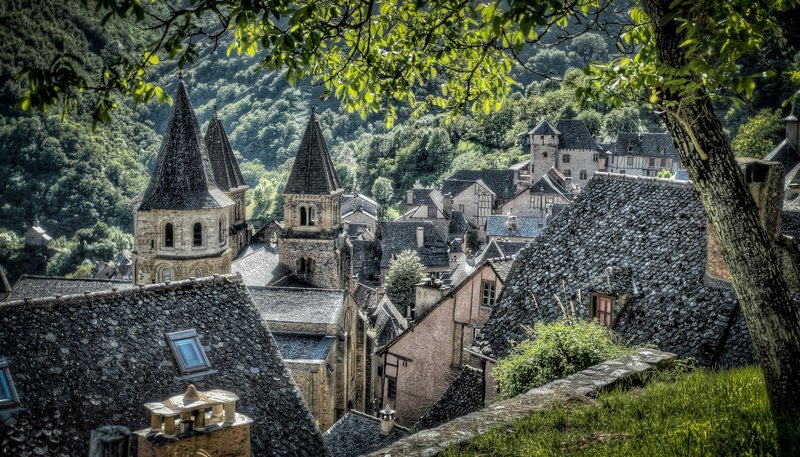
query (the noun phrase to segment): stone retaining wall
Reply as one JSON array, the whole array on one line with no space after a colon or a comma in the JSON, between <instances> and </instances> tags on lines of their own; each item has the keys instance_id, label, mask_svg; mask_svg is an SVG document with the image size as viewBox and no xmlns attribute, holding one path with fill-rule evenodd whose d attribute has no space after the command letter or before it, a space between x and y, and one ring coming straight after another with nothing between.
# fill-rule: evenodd
<instances>
[{"instance_id":1,"label":"stone retaining wall","mask_svg":"<svg viewBox=\"0 0 800 457\"><path fill-rule=\"evenodd\" d=\"M596 396L600 392L614 387L620 384L634 383L640 379L643 374L668 367L678 357L674 354L651 349L639 349L634 353L596 365L565 378L557 380L510 399L499 401L483 409L451 421L433 429L423 430L368 455L372 456L391 457L409 456L424 457L437 455L452 445L468 441L495 428L510 425L535 411L543 409L556 400L579 397L586 399Z\"/></svg>"}]
</instances>

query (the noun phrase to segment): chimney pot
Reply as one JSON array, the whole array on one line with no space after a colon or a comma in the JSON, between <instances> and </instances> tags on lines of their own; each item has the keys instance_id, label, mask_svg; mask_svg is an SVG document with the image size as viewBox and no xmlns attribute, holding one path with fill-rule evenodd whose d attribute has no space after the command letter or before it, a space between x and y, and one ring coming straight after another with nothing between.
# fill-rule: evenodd
<instances>
[{"instance_id":1,"label":"chimney pot","mask_svg":"<svg viewBox=\"0 0 800 457\"><path fill-rule=\"evenodd\" d=\"M393 410L387 405L380 413L380 424L381 434L385 436L389 434L392 430L395 424L395 411Z\"/></svg>"},{"instance_id":2,"label":"chimney pot","mask_svg":"<svg viewBox=\"0 0 800 457\"><path fill-rule=\"evenodd\" d=\"M417 227L416 234L417 247L421 249L424 245L424 227Z\"/></svg>"}]
</instances>

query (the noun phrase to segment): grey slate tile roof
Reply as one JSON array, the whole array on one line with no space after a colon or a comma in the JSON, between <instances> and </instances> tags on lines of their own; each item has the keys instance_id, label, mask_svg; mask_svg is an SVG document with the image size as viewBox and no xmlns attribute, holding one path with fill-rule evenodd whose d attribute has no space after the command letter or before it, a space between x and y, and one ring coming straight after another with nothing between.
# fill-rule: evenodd
<instances>
[{"instance_id":1,"label":"grey slate tile roof","mask_svg":"<svg viewBox=\"0 0 800 457\"><path fill-rule=\"evenodd\" d=\"M635 156L660 157L671 158L675 160L681 160L678 154L671 137L668 133L622 132L617 135L611 149L611 153L622 156L632 155Z\"/></svg>"},{"instance_id":2,"label":"grey slate tile roof","mask_svg":"<svg viewBox=\"0 0 800 457\"><path fill-rule=\"evenodd\" d=\"M413 196L412 199L413 201L410 206L434 205L441 209L443 202L443 193L436 189L420 188L409 189ZM407 195L403 201L403 205L407 205Z\"/></svg>"},{"instance_id":3,"label":"grey slate tile roof","mask_svg":"<svg viewBox=\"0 0 800 457\"><path fill-rule=\"evenodd\" d=\"M483 380L483 372L470 367L466 365L441 397L416 423L414 427L421 430L435 427L456 418L478 410L482 408L484 399Z\"/></svg>"},{"instance_id":4,"label":"grey slate tile roof","mask_svg":"<svg viewBox=\"0 0 800 457\"><path fill-rule=\"evenodd\" d=\"M394 254L399 255L402 251L409 250L415 251L419 256L423 264L427 267L449 267L448 245L430 221L393 221L381 223L381 238L380 242L382 254L380 268L388 268ZM423 247L417 248L417 227L423 227L424 232L423 239Z\"/></svg>"},{"instance_id":5,"label":"grey slate tile roof","mask_svg":"<svg viewBox=\"0 0 800 457\"><path fill-rule=\"evenodd\" d=\"M768 161L776 161L783 164L786 177L785 185L787 186L794 181L794 179L797 174L795 170L800 164L800 155L788 140L789 139L785 139L775 147L764 159Z\"/></svg>"},{"instance_id":6,"label":"grey slate tile roof","mask_svg":"<svg viewBox=\"0 0 800 457\"><path fill-rule=\"evenodd\" d=\"M372 281L377 280L381 273L381 245L377 241L352 239L347 241L351 246L351 259L352 271L354 275L358 276L360 281Z\"/></svg>"},{"instance_id":7,"label":"grey slate tile roof","mask_svg":"<svg viewBox=\"0 0 800 457\"><path fill-rule=\"evenodd\" d=\"M60 295L68 295L115 289L127 289L132 287L131 281L87 278L69 278L48 276L22 275L13 287L7 301L36 298L53 297Z\"/></svg>"},{"instance_id":8,"label":"grey slate tile roof","mask_svg":"<svg viewBox=\"0 0 800 457\"><path fill-rule=\"evenodd\" d=\"M377 305L377 293L375 289L359 282L356 289L353 293L353 297L359 309L373 311Z\"/></svg>"},{"instance_id":9,"label":"grey slate tile roof","mask_svg":"<svg viewBox=\"0 0 800 457\"><path fill-rule=\"evenodd\" d=\"M504 284L507 280L514 262L514 258L509 256L490 260L489 262L492 266L499 277Z\"/></svg>"},{"instance_id":10,"label":"grey slate tile roof","mask_svg":"<svg viewBox=\"0 0 800 457\"><path fill-rule=\"evenodd\" d=\"M384 296L371 316L372 326L375 330L376 334L375 343L375 349L376 351L392 341L406 329L409 325L407 321L388 298L388 296Z\"/></svg>"},{"instance_id":11,"label":"grey slate tile roof","mask_svg":"<svg viewBox=\"0 0 800 457\"><path fill-rule=\"evenodd\" d=\"M475 271L475 264L466 256L461 256L455 268L450 272L444 273L442 276L443 283L452 287L456 286L469 276Z\"/></svg>"},{"instance_id":12,"label":"grey slate tile roof","mask_svg":"<svg viewBox=\"0 0 800 457\"><path fill-rule=\"evenodd\" d=\"M285 187L284 194L326 195L340 190L341 187L332 162L318 121L316 116L312 113L301 141L300 146Z\"/></svg>"},{"instance_id":13,"label":"grey slate tile roof","mask_svg":"<svg viewBox=\"0 0 800 457\"><path fill-rule=\"evenodd\" d=\"M178 87L172 114L156 161L155 169L147 187L138 204L138 210L164 209L183 210L191 210L211 208L222 208L235 204L217 187L208 153L184 83L180 81Z\"/></svg>"},{"instance_id":14,"label":"grey slate tile roof","mask_svg":"<svg viewBox=\"0 0 800 457\"><path fill-rule=\"evenodd\" d=\"M240 170L239 166L229 142L223 125L221 121L218 117L215 109L206 131L204 139L211 164L216 183L219 189L227 192L236 189L247 187Z\"/></svg>"},{"instance_id":15,"label":"grey slate tile roof","mask_svg":"<svg viewBox=\"0 0 800 457\"><path fill-rule=\"evenodd\" d=\"M449 221L448 230L448 240L451 240L455 238L463 238L468 229L477 229L477 226L471 221L467 220L462 211L457 210L453 210Z\"/></svg>"},{"instance_id":16,"label":"grey slate tile roof","mask_svg":"<svg viewBox=\"0 0 800 457\"><path fill-rule=\"evenodd\" d=\"M559 149L588 149L602 151L602 149L592 136L583 120L569 119L557 120L555 127L560 131L559 140Z\"/></svg>"},{"instance_id":17,"label":"grey slate tile roof","mask_svg":"<svg viewBox=\"0 0 800 457\"><path fill-rule=\"evenodd\" d=\"M546 218L542 218L526 216L491 215L486 217L486 225L485 230L486 236L501 237L512 237L533 238L539 235L546 223ZM508 226L508 222L511 217L516 217L516 231L511 231Z\"/></svg>"},{"instance_id":18,"label":"grey slate tile roof","mask_svg":"<svg viewBox=\"0 0 800 457\"><path fill-rule=\"evenodd\" d=\"M378 216L379 204L374 200L362 194L356 194L352 195L344 195L341 210L343 216L357 210L361 210L366 213L376 217Z\"/></svg>"},{"instance_id":19,"label":"grey slate tile roof","mask_svg":"<svg viewBox=\"0 0 800 457\"><path fill-rule=\"evenodd\" d=\"M721 363L728 365L753 362L753 351L732 287L705 283L704 278L706 259L706 227L705 214L691 183L629 176L598 173L568 207L545 228L543 232L519 253L495 309L471 351L494 358L505 355L510 347L509 341L524 339L524 326L539 320L552 321L560 318L563 312L552 296L567 290L576 302L579 290L583 302L575 304L578 316L588 318L588 288L592 280L603 274L608 267L624 267L630 270L639 292L620 313L614 329L624 338L639 342L656 342L663 350L697 358L702 365Z\"/></svg>"},{"instance_id":20,"label":"grey slate tile roof","mask_svg":"<svg viewBox=\"0 0 800 457\"><path fill-rule=\"evenodd\" d=\"M285 287L249 287L256 308L264 320L270 322L274 321L319 324L336 324L339 315L344 305L345 294L343 290Z\"/></svg>"},{"instance_id":21,"label":"grey slate tile roof","mask_svg":"<svg viewBox=\"0 0 800 457\"><path fill-rule=\"evenodd\" d=\"M277 346L284 361L302 362L323 362L328 355L336 339L334 336L321 334L292 333L288 332L279 332L272 332Z\"/></svg>"},{"instance_id":22,"label":"grey slate tile roof","mask_svg":"<svg viewBox=\"0 0 800 457\"><path fill-rule=\"evenodd\" d=\"M255 309L246 288L235 275L144 286L117 292L98 292L55 299L39 299L0 303L0 355L11 359L10 369L22 406L10 419L0 423L0 447L3 455L16 456L41 455L64 457L87 455L90 430L106 424L124 424L134 430L149 427L150 420L143 403L164 400L185 391L191 381L200 391L223 387L238 395L237 410L253 419L251 442L254 455L326 455L322 437L298 389L281 360L274 340ZM201 337L214 372L188 380L182 379L165 335L172 331L195 329Z\"/></svg>"},{"instance_id":23,"label":"grey slate tile roof","mask_svg":"<svg viewBox=\"0 0 800 457\"><path fill-rule=\"evenodd\" d=\"M455 182L450 185L447 181L463 181L474 182L480 179L502 200L510 200L514 198L516 191L515 171L508 169L494 169L492 170L459 170L445 180L442 186L442 194L448 194L455 195L463 190L462 183Z\"/></svg>"},{"instance_id":24,"label":"grey slate tile roof","mask_svg":"<svg viewBox=\"0 0 800 457\"><path fill-rule=\"evenodd\" d=\"M561 132L547 120L543 119L532 128L528 133L532 135L548 135L552 136L554 135L558 136Z\"/></svg>"},{"instance_id":25,"label":"grey slate tile roof","mask_svg":"<svg viewBox=\"0 0 800 457\"><path fill-rule=\"evenodd\" d=\"M244 282L248 287L255 286L265 286L270 285L289 274L290 270L284 266L280 265L278 257L269 244L264 244L261 248L245 255L240 256L231 263L231 270L232 272L241 274Z\"/></svg>"},{"instance_id":26,"label":"grey slate tile roof","mask_svg":"<svg viewBox=\"0 0 800 457\"><path fill-rule=\"evenodd\" d=\"M526 241L506 241L494 239L497 245L505 257L515 256L519 251L525 247L529 243Z\"/></svg>"},{"instance_id":27,"label":"grey slate tile roof","mask_svg":"<svg viewBox=\"0 0 800 457\"><path fill-rule=\"evenodd\" d=\"M554 195L558 195L568 200L571 200L573 196L572 192L566 189L561 185L547 173L530 186L529 190L532 192ZM556 169L554 173L559 173Z\"/></svg>"},{"instance_id":28,"label":"grey slate tile roof","mask_svg":"<svg viewBox=\"0 0 800 457\"><path fill-rule=\"evenodd\" d=\"M483 250L478 253L475 258L475 265L481 265L491 259L504 257L505 255L499 247L494 239L492 239L488 243Z\"/></svg>"},{"instance_id":29,"label":"grey slate tile roof","mask_svg":"<svg viewBox=\"0 0 800 457\"><path fill-rule=\"evenodd\" d=\"M386 435L381 435L380 424L380 419L351 409L329 429L323 435L324 442L334 457L355 457L367 454L393 443L399 439L408 435L410 431L406 428L395 424L390 433Z\"/></svg>"},{"instance_id":30,"label":"grey slate tile roof","mask_svg":"<svg viewBox=\"0 0 800 457\"><path fill-rule=\"evenodd\" d=\"M690 178L687 170L679 170L673 175L672 179L674 180L685 181L690 181Z\"/></svg>"}]
</instances>

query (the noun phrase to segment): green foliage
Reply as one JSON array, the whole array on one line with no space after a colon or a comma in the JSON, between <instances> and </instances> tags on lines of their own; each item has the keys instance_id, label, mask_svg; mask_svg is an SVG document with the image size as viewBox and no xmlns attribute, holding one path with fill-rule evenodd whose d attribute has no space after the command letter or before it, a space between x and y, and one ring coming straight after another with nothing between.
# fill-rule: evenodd
<instances>
[{"instance_id":1,"label":"green foliage","mask_svg":"<svg viewBox=\"0 0 800 457\"><path fill-rule=\"evenodd\" d=\"M393 196L392 182L388 178L381 176L376 179L371 189L371 194L374 199L384 207L388 207L389 206Z\"/></svg>"},{"instance_id":2,"label":"green foliage","mask_svg":"<svg viewBox=\"0 0 800 457\"><path fill-rule=\"evenodd\" d=\"M570 40L567 47L575 65L576 66L582 68L593 62L604 61L608 58L608 45L603 37L598 34L587 33Z\"/></svg>"},{"instance_id":3,"label":"green foliage","mask_svg":"<svg viewBox=\"0 0 800 457\"><path fill-rule=\"evenodd\" d=\"M92 275L92 262L83 262L72 272L65 275L66 278L90 278Z\"/></svg>"},{"instance_id":4,"label":"green foliage","mask_svg":"<svg viewBox=\"0 0 800 457\"><path fill-rule=\"evenodd\" d=\"M738 132L731 142L732 148L737 157L749 157L761 159L769 153L781 139L783 132L783 124L781 120L780 110L762 109L739 128Z\"/></svg>"},{"instance_id":5,"label":"green foliage","mask_svg":"<svg viewBox=\"0 0 800 457\"><path fill-rule=\"evenodd\" d=\"M396 258L391 261L390 266L385 279L385 284L386 292L395 307L406 315L409 307L413 307L415 303L415 285L422 281L426 275L426 271L415 251L408 250L400 253Z\"/></svg>"},{"instance_id":6,"label":"green foliage","mask_svg":"<svg viewBox=\"0 0 800 457\"><path fill-rule=\"evenodd\" d=\"M515 345L507 356L499 360L493 372L493 376L502 396L512 397L553 380L562 378L593 365L620 355L627 350L612 330L593 321L585 321L572 318L566 318L560 321L548 324L538 323L529 332L530 339L519 342Z\"/></svg>"},{"instance_id":7,"label":"green foliage","mask_svg":"<svg viewBox=\"0 0 800 457\"><path fill-rule=\"evenodd\" d=\"M604 119L603 115L596 111L592 109L587 109L579 112L575 119L583 120L592 136L599 136L603 127Z\"/></svg>"},{"instance_id":8,"label":"green foliage","mask_svg":"<svg viewBox=\"0 0 800 457\"><path fill-rule=\"evenodd\" d=\"M610 141L614 140L619 133L624 132L636 132L640 131L641 124L638 110L632 107L623 107L625 108L615 109L606 114L603 120L602 131L604 138Z\"/></svg>"},{"instance_id":9,"label":"green foliage","mask_svg":"<svg viewBox=\"0 0 800 457\"><path fill-rule=\"evenodd\" d=\"M658 171L656 177L660 179L671 179L673 175L671 171L665 168Z\"/></svg>"},{"instance_id":10,"label":"green foliage","mask_svg":"<svg viewBox=\"0 0 800 457\"><path fill-rule=\"evenodd\" d=\"M644 388L633 391L618 389L600 395L596 402L558 402L502 429L495 429L466 443L448 448L444 456L479 456L492 455L515 456L582 456L591 457L632 456L662 457L682 455L727 455L731 456L778 455L775 427L771 419L768 399L761 370L755 366L726 371L710 371L700 370L685 374L666 373L655 377Z\"/></svg>"},{"instance_id":11,"label":"green foliage","mask_svg":"<svg viewBox=\"0 0 800 457\"><path fill-rule=\"evenodd\" d=\"M85 270L82 266L85 260L96 261L112 261L124 249L133 249L133 240L132 236L115 227L110 227L100 221L91 227L76 231L66 248L60 250L47 262L46 273L53 276L62 276L70 274L85 274Z\"/></svg>"}]
</instances>

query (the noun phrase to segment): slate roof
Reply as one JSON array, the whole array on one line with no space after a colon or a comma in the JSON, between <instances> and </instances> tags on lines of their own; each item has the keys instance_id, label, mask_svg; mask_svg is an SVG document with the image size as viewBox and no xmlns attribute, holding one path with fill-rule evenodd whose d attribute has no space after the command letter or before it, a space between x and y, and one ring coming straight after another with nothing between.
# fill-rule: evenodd
<instances>
[{"instance_id":1,"label":"slate roof","mask_svg":"<svg viewBox=\"0 0 800 457\"><path fill-rule=\"evenodd\" d=\"M546 224L546 218L542 218L526 216L491 215L486 217L486 221L485 230L486 236L499 237L510 237L533 238L539 235ZM508 220L513 217L516 218L516 231L512 232L508 226Z\"/></svg>"},{"instance_id":2,"label":"slate roof","mask_svg":"<svg viewBox=\"0 0 800 457\"><path fill-rule=\"evenodd\" d=\"M519 253L495 309L471 352L494 358L507 354L511 340L522 340L526 335L523 327L539 320L552 321L562 318L561 308L553 297L566 289L576 302L579 290L582 302L575 305L579 317L588 318L588 289L594 279L605 272L607 267L624 267L630 270L639 292L620 313L614 329L628 341L657 343L663 350L697 358L702 365L720 364L725 367L754 361L752 346L732 287L704 282L706 247L706 227L705 214L691 183L602 173L598 173L575 199L541 234Z\"/></svg>"},{"instance_id":3,"label":"slate roof","mask_svg":"<svg viewBox=\"0 0 800 457\"><path fill-rule=\"evenodd\" d=\"M481 265L487 261L494 258L500 258L506 256L499 247L493 238L484 248L484 249L477 254L475 258L475 265Z\"/></svg>"},{"instance_id":4,"label":"slate roof","mask_svg":"<svg viewBox=\"0 0 800 457\"><path fill-rule=\"evenodd\" d=\"M451 286L455 286L459 284L475 271L475 263L466 256L461 256L456 266L453 270L442 275L442 280L444 284Z\"/></svg>"},{"instance_id":5,"label":"slate roof","mask_svg":"<svg viewBox=\"0 0 800 457\"><path fill-rule=\"evenodd\" d=\"M58 296L59 295L67 295L115 289L121 290L131 288L131 281L88 278L69 278L48 276L22 275L13 287L7 301Z\"/></svg>"},{"instance_id":6,"label":"slate roof","mask_svg":"<svg viewBox=\"0 0 800 457\"><path fill-rule=\"evenodd\" d=\"M603 150L595 140L582 120L571 119L569 120L562 119L557 121L555 126L560 133L559 138L559 143L558 148L563 150L568 149L585 149L601 151Z\"/></svg>"},{"instance_id":7,"label":"slate roof","mask_svg":"<svg viewBox=\"0 0 800 457\"><path fill-rule=\"evenodd\" d=\"M248 287L255 286L265 286L270 285L289 274L290 270L284 266L279 264L278 255L273 251L271 246L267 244L259 249L245 255L239 257L231 262L231 270L232 272L241 274L244 282Z\"/></svg>"},{"instance_id":8,"label":"slate roof","mask_svg":"<svg viewBox=\"0 0 800 457\"><path fill-rule=\"evenodd\" d=\"M192 107L186 87L181 79L178 86L173 110L156 162L155 169L147 187L138 204L138 210L166 209L179 210L191 210L226 207L235 204L218 187L214 178L212 167L200 129Z\"/></svg>"},{"instance_id":9,"label":"slate roof","mask_svg":"<svg viewBox=\"0 0 800 457\"><path fill-rule=\"evenodd\" d=\"M237 189L247 187L232 149L223 125L217 114L215 109L206 131L204 139L210 162L217 186L221 190L228 192Z\"/></svg>"},{"instance_id":10,"label":"slate roof","mask_svg":"<svg viewBox=\"0 0 800 457\"><path fill-rule=\"evenodd\" d=\"M437 231L431 221L393 221L381 223L381 238L380 242L382 253L380 267L388 268L394 254L399 254L406 250L411 250L416 252L426 267L449 267L448 247L446 241ZM423 227L424 232L423 239L423 247L417 248L417 227Z\"/></svg>"},{"instance_id":11,"label":"slate roof","mask_svg":"<svg viewBox=\"0 0 800 457\"><path fill-rule=\"evenodd\" d=\"M448 239L451 240L455 238L463 238L469 228L475 230L477 227L474 222L467 220L462 211L457 210L453 210L449 221L448 230Z\"/></svg>"},{"instance_id":12,"label":"slate roof","mask_svg":"<svg viewBox=\"0 0 800 457\"><path fill-rule=\"evenodd\" d=\"M673 180L684 181L690 181L690 177L689 176L688 171L679 169L673 176L672 178Z\"/></svg>"},{"instance_id":13,"label":"slate roof","mask_svg":"<svg viewBox=\"0 0 800 457\"><path fill-rule=\"evenodd\" d=\"M548 120L544 119L536 124L527 134L534 135L547 135L554 136L560 135L561 132L556 129Z\"/></svg>"},{"instance_id":14,"label":"slate roof","mask_svg":"<svg viewBox=\"0 0 800 457\"><path fill-rule=\"evenodd\" d=\"M681 160L675 147L671 137L668 133L622 132L617 135L610 152L615 155L624 156L632 155L633 156L662 157L671 158L675 160Z\"/></svg>"},{"instance_id":15,"label":"slate roof","mask_svg":"<svg viewBox=\"0 0 800 457\"><path fill-rule=\"evenodd\" d=\"M300 362L314 362L319 363L324 362L332 347L336 339L334 336L329 335L300 333L280 332L272 332L283 361Z\"/></svg>"},{"instance_id":16,"label":"slate roof","mask_svg":"<svg viewBox=\"0 0 800 457\"><path fill-rule=\"evenodd\" d=\"M312 113L305 130L301 143L286 184L284 194L328 195L341 189L333 164L318 121L314 113Z\"/></svg>"},{"instance_id":17,"label":"slate roof","mask_svg":"<svg viewBox=\"0 0 800 457\"><path fill-rule=\"evenodd\" d=\"M385 447L410 434L410 429L395 424L390 433L385 436L381 434L380 425L380 419L355 410L350 410L322 435L326 446L334 457L357 457Z\"/></svg>"},{"instance_id":18,"label":"slate roof","mask_svg":"<svg viewBox=\"0 0 800 457\"><path fill-rule=\"evenodd\" d=\"M505 257L491 260L489 262L492 266L499 277L504 284L507 280L514 262L514 258L510 256Z\"/></svg>"},{"instance_id":19,"label":"slate roof","mask_svg":"<svg viewBox=\"0 0 800 457\"><path fill-rule=\"evenodd\" d=\"M144 286L117 292L102 292L51 299L9 302L0 304L0 355L11 359L10 369L22 404L10 419L0 423L0 447L2 454L18 456L41 455L64 457L87 455L90 430L106 424L123 424L134 430L149 427L150 419L142 403L164 400L185 391L191 381L200 391L222 387L238 395L237 410L253 419L251 442L253 455L326 455L322 437L298 389L281 360L274 340L255 309L246 288L235 275ZM178 367L165 335L172 331L195 329L202 338L213 372L182 380Z\"/></svg>"},{"instance_id":20,"label":"slate roof","mask_svg":"<svg viewBox=\"0 0 800 457\"><path fill-rule=\"evenodd\" d=\"M415 428L422 430L435 427L456 418L478 410L482 408L484 399L483 372L466 365L441 397L415 424Z\"/></svg>"},{"instance_id":21,"label":"slate roof","mask_svg":"<svg viewBox=\"0 0 800 457\"><path fill-rule=\"evenodd\" d=\"M407 202L407 195L404 197L403 204L408 206L434 205L441 209L443 202L443 193L436 189L418 188L408 190L412 193L413 202L409 205Z\"/></svg>"},{"instance_id":22,"label":"slate roof","mask_svg":"<svg viewBox=\"0 0 800 457\"><path fill-rule=\"evenodd\" d=\"M388 295L384 295L371 317L372 321L372 326L375 330L376 334L375 341L375 349L376 351L392 341L406 329L410 326L407 321L397 309L388 297Z\"/></svg>"},{"instance_id":23,"label":"slate roof","mask_svg":"<svg viewBox=\"0 0 800 457\"><path fill-rule=\"evenodd\" d=\"M504 257L514 256L522 249L528 244L528 241L505 241L494 239L495 242L502 253Z\"/></svg>"},{"instance_id":24,"label":"slate roof","mask_svg":"<svg viewBox=\"0 0 800 457\"><path fill-rule=\"evenodd\" d=\"M381 275L381 245L378 241L353 239L347 241L351 246L351 266L353 275L358 276L360 281L365 282L376 280Z\"/></svg>"},{"instance_id":25,"label":"slate roof","mask_svg":"<svg viewBox=\"0 0 800 457\"><path fill-rule=\"evenodd\" d=\"M362 194L355 194L353 195L344 195L341 210L343 216L355 211L360 210L377 218L379 210L379 204L374 200Z\"/></svg>"},{"instance_id":26,"label":"slate roof","mask_svg":"<svg viewBox=\"0 0 800 457\"><path fill-rule=\"evenodd\" d=\"M628 267L640 293L624 307L614 328L624 338L638 342L656 342L664 350L697 358L701 364L729 366L753 362L753 349L733 290L730 286L707 283L703 280L706 261L706 223L705 214L691 183L630 176L598 173L579 195L542 233L520 252L496 307L471 351L493 358L506 355L511 340L520 340L525 337L524 325L531 325L538 320L550 321L559 319L563 312L552 296L569 290L576 301L579 290L584 303L576 303L578 316L588 318L588 291L591 281L611 267Z\"/></svg>"},{"instance_id":27,"label":"slate roof","mask_svg":"<svg viewBox=\"0 0 800 457\"><path fill-rule=\"evenodd\" d=\"M451 192L448 188L448 181L467 181L474 182L480 179L502 200L509 200L513 199L516 193L516 171L508 169L495 169L491 170L459 170L445 180L442 187L442 194L448 194L455 195L459 192ZM456 188L459 186L452 186Z\"/></svg>"},{"instance_id":28,"label":"slate roof","mask_svg":"<svg viewBox=\"0 0 800 457\"><path fill-rule=\"evenodd\" d=\"M560 173L553 168L550 169L552 170L545 174L529 187L529 191L532 192L545 194L558 195L568 200L572 200L573 194L569 190L564 188L559 182L550 175L551 172Z\"/></svg>"},{"instance_id":29,"label":"slate roof","mask_svg":"<svg viewBox=\"0 0 800 457\"><path fill-rule=\"evenodd\" d=\"M344 303L345 294L343 290L331 289L297 288L289 287L249 287L255 305L263 320L270 322L288 322L318 324L336 324Z\"/></svg>"}]
</instances>

